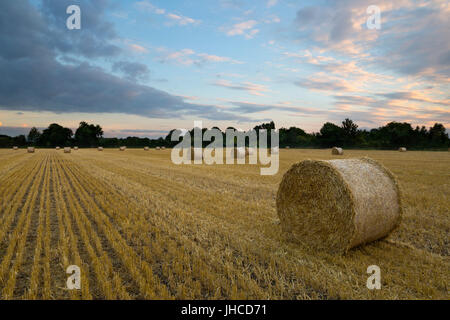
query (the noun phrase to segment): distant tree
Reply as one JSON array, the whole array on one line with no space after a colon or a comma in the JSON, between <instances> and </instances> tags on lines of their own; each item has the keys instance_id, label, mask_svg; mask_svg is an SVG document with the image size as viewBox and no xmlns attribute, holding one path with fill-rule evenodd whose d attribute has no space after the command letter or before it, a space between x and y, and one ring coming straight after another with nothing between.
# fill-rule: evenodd
<instances>
[{"instance_id":1,"label":"distant tree","mask_svg":"<svg viewBox=\"0 0 450 320\"><path fill-rule=\"evenodd\" d=\"M356 140L358 135L358 125L351 120L347 118L342 122L343 136L343 144L346 146L352 146L356 144Z\"/></svg>"},{"instance_id":2,"label":"distant tree","mask_svg":"<svg viewBox=\"0 0 450 320\"><path fill-rule=\"evenodd\" d=\"M83 121L84 122L80 122L79 127L75 133L75 143L82 147L94 147L99 145L99 142L103 135L103 129L98 125L89 124Z\"/></svg>"},{"instance_id":3,"label":"distant tree","mask_svg":"<svg viewBox=\"0 0 450 320\"><path fill-rule=\"evenodd\" d=\"M49 147L62 146L68 146L71 144L71 140L73 133L71 129L60 126L59 124L53 123L47 129L43 130L42 134L39 140L39 144L43 146Z\"/></svg>"},{"instance_id":4,"label":"distant tree","mask_svg":"<svg viewBox=\"0 0 450 320\"><path fill-rule=\"evenodd\" d=\"M40 131L35 127L32 127L28 135L27 139L30 145L35 145L39 142L41 135Z\"/></svg>"},{"instance_id":5,"label":"distant tree","mask_svg":"<svg viewBox=\"0 0 450 320\"><path fill-rule=\"evenodd\" d=\"M321 146L325 147L342 146L344 138L343 140L344 135L343 130L342 128L332 123L328 122L322 126L322 127L318 136L318 139Z\"/></svg>"},{"instance_id":6,"label":"distant tree","mask_svg":"<svg viewBox=\"0 0 450 320\"><path fill-rule=\"evenodd\" d=\"M448 142L449 138L445 128L444 125L443 125L439 123L435 123L433 127L430 127L429 131L429 135L430 143L432 147L444 146L447 144L448 146Z\"/></svg>"},{"instance_id":7,"label":"distant tree","mask_svg":"<svg viewBox=\"0 0 450 320\"><path fill-rule=\"evenodd\" d=\"M26 146L26 139L25 135L20 135L13 138L12 139L13 145L16 146L21 147Z\"/></svg>"}]
</instances>

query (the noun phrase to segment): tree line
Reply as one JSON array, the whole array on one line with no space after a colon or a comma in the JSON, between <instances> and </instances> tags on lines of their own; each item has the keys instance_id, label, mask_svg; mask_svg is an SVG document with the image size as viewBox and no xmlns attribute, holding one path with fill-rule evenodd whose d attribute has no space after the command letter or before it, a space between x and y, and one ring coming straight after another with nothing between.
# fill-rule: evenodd
<instances>
[{"instance_id":1,"label":"tree line","mask_svg":"<svg viewBox=\"0 0 450 320\"><path fill-rule=\"evenodd\" d=\"M325 123L318 133L308 133L297 127L279 128L279 143L282 148L288 146L294 148L329 148L335 146L347 148L394 149L405 146L409 149L446 149L450 147L450 139L443 124L435 123L432 127L418 126L414 128L411 124L404 122L391 122L381 127L369 130L359 128L357 124L350 119L346 119L339 125L329 122ZM102 146L108 148L113 148L121 146L134 147L174 147L178 142L171 141L172 130L167 136L154 139L136 137L118 138L105 138L103 130L99 125L89 124L83 121L79 125L75 132L56 123L51 124L41 132L33 126L27 136L21 135L14 137L0 135L0 147L19 147L32 146L52 148L57 146L64 147L93 147ZM276 129L273 121L253 127L256 132L262 129L269 131ZM193 129L189 132L193 137ZM210 143L205 141L205 145Z\"/></svg>"}]
</instances>

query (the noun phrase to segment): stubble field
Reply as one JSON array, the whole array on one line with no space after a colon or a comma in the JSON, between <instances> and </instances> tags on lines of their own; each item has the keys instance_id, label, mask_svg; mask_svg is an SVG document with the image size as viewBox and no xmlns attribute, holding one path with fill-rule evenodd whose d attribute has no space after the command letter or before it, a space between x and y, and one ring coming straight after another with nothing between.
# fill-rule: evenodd
<instances>
[{"instance_id":1,"label":"stubble field","mask_svg":"<svg viewBox=\"0 0 450 320\"><path fill-rule=\"evenodd\" d=\"M400 227L387 238L352 250L344 257L315 252L285 240L276 212L275 201L278 185L283 175L293 163L305 159L331 159L330 150L280 150L280 171L274 176L261 176L258 165L174 165L170 160L170 150L107 150L78 150L66 155L62 151L38 149L34 155L22 150L0 150L0 299L329 299L449 299L450 261L449 257L450 211L450 152L346 151L343 158L368 156L379 161L397 175L402 193L404 215ZM382 290L368 290L366 268L377 264L381 269ZM81 268L81 290L68 290L66 269L71 264Z\"/></svg>"}]
</instances>

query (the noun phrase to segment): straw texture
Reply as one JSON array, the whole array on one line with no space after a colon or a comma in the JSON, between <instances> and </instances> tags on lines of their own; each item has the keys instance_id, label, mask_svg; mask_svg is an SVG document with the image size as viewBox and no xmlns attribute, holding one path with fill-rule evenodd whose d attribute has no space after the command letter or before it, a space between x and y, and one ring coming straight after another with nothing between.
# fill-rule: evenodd
<instances>
[{"instance_id":1,"label":"straw texture","mask_svg":"<svg viewBox=\"0 0 450 320\"><path fill-rule=\"evenodd\" d=\"M277 211L281 221L282 228L289 239L306 244L313 249L326 251L333 253L343 254L353 247L385 237L400 224L401 216L400 192L394 176L385 168L375 161L368 158L352 159L323 161L307 160L293 165L285 174L279 187L277 198Z\"/></svg>"}]
</instances>

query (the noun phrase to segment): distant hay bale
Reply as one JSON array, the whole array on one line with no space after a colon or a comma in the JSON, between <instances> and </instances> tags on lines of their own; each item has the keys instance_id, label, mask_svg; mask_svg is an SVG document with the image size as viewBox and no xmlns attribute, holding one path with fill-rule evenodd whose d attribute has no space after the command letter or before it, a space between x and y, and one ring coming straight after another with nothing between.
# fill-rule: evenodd
<instances>
[{"instance_id":1,"label":"distant hay bale","mask_svg":"<svg viewBox=\"0 0 450 320\"><path fill-rule=\"evenodd\" d=\"M145 151L149 151L149 147L144 147L144 149Z\"/></svg>"},{"instance_id":2,"label":"distant hay bale","mask_svg":"<svg viewBox=\"0 0 450 320\"><path fill-rule=\"evenodd\" d=\"M33 147L28 147L27 150L28 153L35 153L35 148Z\"/></svg>"},{"instance_id":3,"label":"distant hay bale","mask_svg":"<svg viewBox=\"0 0 450 320\"><path fill-rule=\"evenodd\" d=\"M16 145L15 147L14 145L13 150L18 150L19 149Z\"/></svg>"},{"instance_id":4,"label":"distant hay bale","mask_svg":"<svg viewBox=\"0 0 450 320\"><path fill-rule=\"evenodd\" d=\"M122 146L118 149L121 151L125 151L126 150L126 146Z\"/></svg>"},{"instance_id":5,"label":"distant hay bale","mask_svg":"<svg viewBox=\"0 0 450 320\"><path fill-rule=\"evenodd\" d=\"M59 150L60 150L60 147L58 146L54 149Z\"/></svg>"},{"instance_id":6,"label":"distant hay bale","mask_svg":"<svg viewBox=\"0 0 450 320\"><path fill-rule=\"evenodd\" d=\"M160 147L156 147L156 150L161 150L161 148Z\"/></svg>"},{"instance_id":7,"label":"distant hay bale","mask_svg":"<svg viewBox=\"0 0 450 320\"><path fill-rule=\"evenodd\" d=\"M165 150L167 148L163 146L162 148L161 146L161 150Z\"/></svg>"},{"instance_id":8,"label":"distant hay bale","mask_svg":"<svg viewBox=\"0 0 450 320\"><path fill-rule=\"evenodd\" d=\"M343 149L338 147L333 147L332 150L332 155L343 155Z\"/></svg>"},{"instance_id":9,"label":"distant hay bale","mask_svg":"<svg viewBox=\"0 0 450 320\"><path fill-rule=\"evenodd\" d=\"M65 147L64 149L64 153L71 153L71 148L69 147Z\"/></svg>"},{"instance_id":10,"label":"distant hay bale","mask_svg":"<svg viewBox=\"0 0 450 320\"><path fill-rule=\"evenodd\" d=\"M80 149L76 146L72 149L76 150Z\"/></svg>"},{"instance_id":11,"label":"distant hay bale","mask_svg":"<svg viewBox=\"0 0 450 320\"><path fill-rule=\"evenodd\" d=\"M290 149L290 146L287 146L284 148L289 149Z\"/></svg>"},{"instance_id":12,"label":"distant hay bale","mask_svg":"<svg viewBox=\"0 0 450 320\"><path fill-rule=\"evenodd\" d=\"M98 151L103 151L103 147L98 147L98 149L97 147Z\"/></svg>"},{"instance_id":13,"label":"distant hay bale","mask_svg":"<svg viewBox=\"0 0 450 320\"><path fill-rule=\"evenodd\" d=\"M306 160L293 165L285 174L279 187L276 200L277 212L281 222L282 229L290 239L305 244L312 249L341 254L347 252L350 248L382 238L386 236L399 225L401 218L401 211L400 192L395 178L390 171L374 160L367 158L360 159L348 159L323 161L315 160Z\"/></svg>"},{"instance_id":14,"label":"distant hay bale","mask_svg":"<svg viewBox=\"0 0 450 320\"><path fill-rule=\"evenodd\" d=\"M401 147L397 150L400 152L406 152L407 150L407 148L405 147Z\"/></svg>"}]
</instances>

